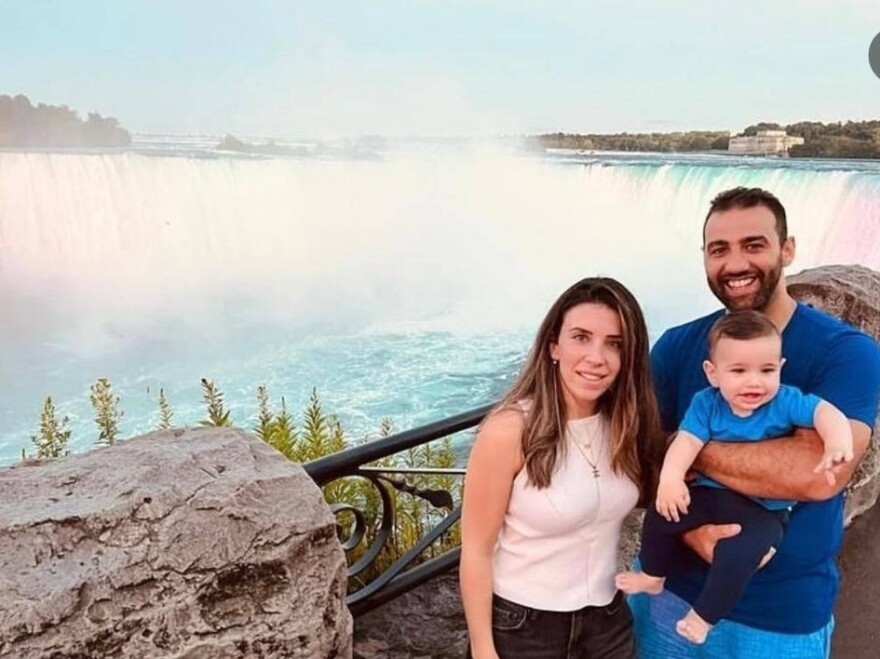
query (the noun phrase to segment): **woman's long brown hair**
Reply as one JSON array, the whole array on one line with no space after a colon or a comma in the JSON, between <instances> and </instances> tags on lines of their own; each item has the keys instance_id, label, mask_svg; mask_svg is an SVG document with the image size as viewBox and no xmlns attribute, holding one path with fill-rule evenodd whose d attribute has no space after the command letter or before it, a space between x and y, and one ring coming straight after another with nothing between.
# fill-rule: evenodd
<instances>
[{"instance_id":1,"label":"woman's long brown hair","mask_svg":"<svg viewBox=\"0 0 880 659\"><path fill-rule=\"evenodd\" d=\"M551 307L542 322L522 371L496 410L514 407L525 401L529 404L522 440L522 447L529 483L539 488L548 487L562 446L560 440L566 431L566 406L557 369L551 362L550 343L557 343L566 313L575 306L586 303L601 304L618 313L621 325L622 339L620 372L610 388L598 400L598 410L610 419L611 437L611 464L615 473L625 475L639 486L643 502L653 495L663 443L656 400L650 374L649 343L647 329L639 304L627 288L612 278L596 277L581 280L564 292Z\"/></svg>"}]
</instances>

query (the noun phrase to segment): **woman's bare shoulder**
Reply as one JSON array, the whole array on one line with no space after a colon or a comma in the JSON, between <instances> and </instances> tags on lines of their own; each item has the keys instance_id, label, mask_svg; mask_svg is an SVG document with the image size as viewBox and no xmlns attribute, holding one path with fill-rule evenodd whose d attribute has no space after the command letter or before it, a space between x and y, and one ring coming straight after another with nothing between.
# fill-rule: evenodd
<instances>
[{"instance_id":1,"label":"woman's bare shoulder","mask_svg":"<svg viewBox=\"0 0 880 659\"><path fill-rule=\"evenodd\" d=\"M520 407L513 405L509 405L492 411L482 424L481 430L485 430L490 429L494 432L499 432L506 433L511 431L521 433L525 427L525 413Z\"/></svg>"},{"instance_id":2,"label":"woman's bare shoulder","mask_svg":"<svg viewBox=\"0 0 880 659\"><path fill-rule=\"evenodd\" d=\"M514 449L519 453L523 434L525 427L525 413L518 406L507 406L494 411L486 418L481 426L477 436L477 441L483 444L487 444L500 449Z\"/></svg>"}]
</instances>

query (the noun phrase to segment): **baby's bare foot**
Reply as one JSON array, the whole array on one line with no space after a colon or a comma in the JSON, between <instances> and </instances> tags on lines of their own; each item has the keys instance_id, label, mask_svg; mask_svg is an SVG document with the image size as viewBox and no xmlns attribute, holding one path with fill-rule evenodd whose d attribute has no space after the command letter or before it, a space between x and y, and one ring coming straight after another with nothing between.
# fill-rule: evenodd
<instances>
[{"instance_id":1,"label":"baby's bare foot","mask_svg":"<svg viewBox=\"0 0 880 659\"><path fill-rule=\"evenodd\" d=\"M685 638L696 644L701 644L705 642L708 632L711 630L712 626L704 620L692 609L688 611L685 617L676 623L676 631Z\"/></svg>"},{"instance_id":2,"label":"baby's bare foot","mask_svg":"<svg viewBox=\"0 0 880 659\"><path fill-rule=\"evenodd\" d=\"M631 572L618 573L615 578L616 587L620 590L627 594L646 593L656 595L662 592L664 587L665 578L652 576L642 572Z\"/></svg>"}]
</instances>

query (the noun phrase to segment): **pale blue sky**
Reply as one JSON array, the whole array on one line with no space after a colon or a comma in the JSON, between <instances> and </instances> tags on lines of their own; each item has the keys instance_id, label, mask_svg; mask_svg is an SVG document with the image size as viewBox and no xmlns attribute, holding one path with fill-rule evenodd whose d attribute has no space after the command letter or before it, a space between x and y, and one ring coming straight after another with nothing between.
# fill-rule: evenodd
<instances>
[{"instance_id":1,"label":"pale blue sky","mask_svg":"<svg viewBox=\"0 0 880 659\"><path fill-rule=\"evenodd\" d=\"M305 0L0 0L0 94L24 93L34 100L115 116L131 131L287 137L354 137L365 134L408 135L493 135L551 131L590 132L737 129L758 121L835 120L880 118L880 81L868 68L868 45L880 29L880 0L629 0L622 2L583 0Z\"/></svg>"}]
</instances>

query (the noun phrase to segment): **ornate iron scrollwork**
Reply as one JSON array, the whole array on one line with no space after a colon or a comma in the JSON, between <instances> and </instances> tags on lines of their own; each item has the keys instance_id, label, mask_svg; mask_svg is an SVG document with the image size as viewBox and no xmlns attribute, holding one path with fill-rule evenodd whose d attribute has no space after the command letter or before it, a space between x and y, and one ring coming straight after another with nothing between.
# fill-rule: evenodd
<instances>
[{"instance_id":1,"label":"ornate iron scrollwork","mask_svg":"<svg viewBox=\"0 0 880 659\"><path fill-rule=\"evenodd\" d=\"M347 604L355 615L361 614L433 577L457 565L460 549L456 548L411 568L422 553L452 528L460 520L461 509L456 504L451 492L444 489L420 487L406 480L407 475L463 476L463 469L373 467L365 466L377 460L476 426L493 406L489 405L426 426L360 445L306 464L304 468L318 485L322 487L341 478L364 478L379 492L380 508L376 514L377 526L355 502L337 502L330 506L338 521L340 515L349 514L352 518L346 523L337 522L343 548L350 554L369 538L372 524L376 530L367 548L348 568L349 578L356 577L374 563L387 545L395 527L397 512L391 489L423 499L436 509L446 511L445 515L410 548L398 557L379 574L348 595Z\"/></svg>"}]
</instances>

